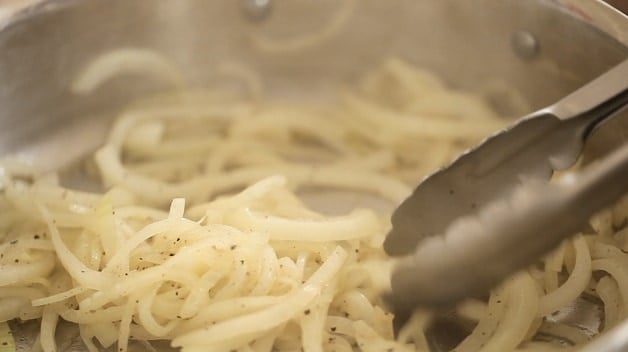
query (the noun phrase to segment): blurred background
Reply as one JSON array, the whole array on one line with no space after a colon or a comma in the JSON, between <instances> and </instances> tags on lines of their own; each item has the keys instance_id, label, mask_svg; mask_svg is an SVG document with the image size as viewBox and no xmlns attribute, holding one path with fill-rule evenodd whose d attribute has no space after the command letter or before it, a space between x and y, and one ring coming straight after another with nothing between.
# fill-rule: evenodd
<instances>
[{"instance_id":1,"label":"blurred background","mask_svg":"<svg viewBox=\"0 0 628 352\"><path fill-rule=\"evenodd\" d=\"M628 15L628 0L607 0L607 2L611 5L615 7L624 13L627 13Z\"/></svg>"}]
</instances>

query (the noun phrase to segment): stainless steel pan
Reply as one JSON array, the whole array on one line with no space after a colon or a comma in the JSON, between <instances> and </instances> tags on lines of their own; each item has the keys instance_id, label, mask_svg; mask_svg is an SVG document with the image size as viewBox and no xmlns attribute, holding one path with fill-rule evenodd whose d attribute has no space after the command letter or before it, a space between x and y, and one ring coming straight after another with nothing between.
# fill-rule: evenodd
<instances>
[{"instance_id":1,"label":"stainless steel pan","mask_svg":"<svg viewBox=\"0 0 628 352\"><path fill-rule=\"evenodd\" d=\"M354 13L340 33L318 46L292 53L269 53L258 50L249 39L250 32L263 32L281 38L312 31L335 12L341 2L330 0L311 1L301 0L274 2L269 9L255 7L255 1L157 0L4 0L0 5L0 155L14 154L51 169L60 168L80 158L99 144L114 112L128 99L164 88L160 84L118 77L87 98L73 96L69 90L70 82L87 62L109 49L123 47L149 48L164 53L182 67L190 80L200 84L211 80L212 65L225 60L246 64L261 74L271 96L326 99L332 85L351 81L389 55L397 55L436 72L453 86L486 94L498 110L513 116L520 116L555 101L628 56L628 19L598 0L478 0L474 1L430 0L358 1ZM628 138L627 118L619 118L598 131L587 147L586 156L592 158ZM594 351L624 351L627 345L625 334L628 322L607 339L600 339ZM525 104L509 101L494 87L509 87L518 92ZM453 340L455 336L443 328L431 332L442 341ZM583 324L596 317L583 317Z\"/></svg>"}]
</instances>

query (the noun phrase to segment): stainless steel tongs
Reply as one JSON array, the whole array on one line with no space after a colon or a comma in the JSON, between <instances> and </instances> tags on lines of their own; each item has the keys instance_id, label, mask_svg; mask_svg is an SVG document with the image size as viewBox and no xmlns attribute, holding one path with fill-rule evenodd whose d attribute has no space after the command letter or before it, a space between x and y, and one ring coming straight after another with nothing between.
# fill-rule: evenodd
<instances>
[{"instance_id":1,"label":"stainless steel tongs","mask_svg":"<svg viewBox=\"0 0 628 352\"><path fill-rule=\"evenodd\" d=\"M525 117L510 127L488 138L478 146L460 156L448 166L427 177L393 214L392 229L383 245L388 254L402 257L392 276L392 292L386 297L396 312L407 312L418 306L447 307L464 298L482 295L511 273L533 263L567 237L584 228L591 215L616 200L628 191L628 143L621 147L605 159L556 184L548 182L554 171L568 168L576 162L591 131L624 107L628 101L628 59L555 104Z\"/></svg>"}]
</instances>

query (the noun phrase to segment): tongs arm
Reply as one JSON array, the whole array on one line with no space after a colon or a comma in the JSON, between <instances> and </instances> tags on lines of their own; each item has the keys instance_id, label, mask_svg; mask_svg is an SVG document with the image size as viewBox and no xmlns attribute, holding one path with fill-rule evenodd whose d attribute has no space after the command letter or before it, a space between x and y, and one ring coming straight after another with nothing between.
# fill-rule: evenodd
<instances>
[{"instance_id":1,"label":"tongs arm","mask_svg":"<svg viewBox=\"0 0 628 352\"><path fill-rule=\"evenodd\" d=\"M568 175L555 184L533 182L520 186L509 197L492 202L481 208L478 214L461 218L451 224L444 236L437 236L426 239L413 254L400 262L392 277L392 293L390 301L396 311L409 311L418 306L447 307L463 298L483 295L506 276L531 264L541 256L557 246L561 241L582 229L592 214L611 204L628 191L628 142L600 162L589 166L581 173Z\"/></svg>"},{"instance_id":2,"label":"tongs arm","mask_svg":"<svg viewBox=\"0 0 628 352\"><path fill-rule=\"evenodd\" d=\"M580 155L585 139L596 126L622 108L628 101L628 59L624 61L588 84L551 106L525 117L512 126L491 136L475 148L463 154L448 166L427 177L399 207L392 216L393 227L384 244L385 249L389 255L405 255L411 253L421 240L431 236L442 234L453 220L476 212L481 206L509 193L519 185L521 179L533 178L549 180L554 170L565 169L574 163Z\"/></svg>"}]
</instances>

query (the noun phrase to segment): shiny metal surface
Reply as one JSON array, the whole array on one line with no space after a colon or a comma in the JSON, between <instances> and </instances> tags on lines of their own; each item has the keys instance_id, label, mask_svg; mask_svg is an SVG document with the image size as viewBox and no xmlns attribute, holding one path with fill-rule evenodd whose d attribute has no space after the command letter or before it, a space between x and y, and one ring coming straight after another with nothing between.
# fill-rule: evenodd
<instances>
[{"instance_id":1,"label":"shiny metal surface","mask_svg":"<svg viewBox=\"0 0 628 352\"><path fill-rule=\"evenodd\" d=\"M521 30L513 33L512 37L512 41L513 49L516 55L520 58L524 60L531 60L535 58L539 53L540 49L538 41L535 36L531 33L526 31Z\"/></svg>"},{"instance_id":2,"label":"shiny metal surface","mask_svg":"<svg viewBox=\"0 0 628 352\"><path fill-rule=\"evenodd\" d=\"M601 169L605 164L584 174L582 184L573 184L568 187L547 185L553 171L566 169L577 161L589 133L628 104L628 59L551 106L530 115L488 139L447 166L426 178L392 215L392 228L384 244L386 251L393 255L409 255L392 275L391 304L401 310L411 310L416 306L450 306L465 298L482 296L507 276L534 263L569 236L582 230L594 213L610 205L628 189L624 176L628 173L628 141L621 149L623 158ZM495 270L481 270L489 266ZM605 186L600 180L608 180Z\"/></svg>"},{"instance_id":3,"label":"shiny metal surface","mask_svg":"<svg viewBox=\"0 0 628 352\"><path fill-rule=\"evenodd\" d=\"M191 0L174 2L162 0L149 2L118 0L102 1L58 0L39 2L0 22L0 81L4 83L0 89L0 154L21 150L26 157L38 160L42 147L31 153L23 150L48 141L50 134L62 120L67 127L79 129L96 112L110 110L135 96L161 87L130 77L121 78L104 87L88 99L74 97L68 91L69 84L86 62L107 50L120 47L144 47L162 52L183 68L191 81L201 84L210 80L213 66L222 61L242 63L261 73L269 93L277 95L291 95L295 92L318 95L337 82L348 82L375 65L386 55L399 55L418 65L434 70L452 84L461 88L484 91L498 108L516 116L546 105L615 64L626 55L626 47L621 44L628 29L621 15L594 1L581 1L576 4L588 5L590 9L565 8L552 1L508 1L482 0L470 3L399 0L394 2L362 1L341 34L320 46L297 53L277 54L260 51L251 42L249 34L253 31L282 38L310 32L330 17L339 5L336 1L294 2L275 6L267 20L253 23L241 10L240 2ZM518 30L525 30L537 37L540 53L533 61L520 60L511 48L511 35ZM98 143L96 138L81 139L81 134L73 133L73 138L58 138L67 145L50 145L42 149L66 149L71 142L76 155L90 148L76 147L89 142ZM507 104L497 91L504 86L515 87L530 106ZM597 27L597 23L611 24L616 39L608 37ZM53 154L42 159L52 166L69 162ZM593 22L599 12L603 21Z\"/></svg>"},{"instance_id":4,"label":"shiny metal surface","mask_svg":"<svg viewBox=\"0 0 628 352\"><path fill-rule=\"evenodd\" d=\"M453 86L482 93L493 102L496 108L507 115L519 116L547 105L624 59L628 54L628 24L623 16L597 0L491 0L463 1L359 0L354 13L338 35L319 45L299 52L277 53L262 51L252 43L250 35L254 32L278 38L288 38L315 30L337 10L339 2L333 0L273 2L271 11L262 20L254 21L242 10L240 1L172 0L5 0L0 3L0 156L12 154L51 169L57 169L83 156L99 144L112 117L121 105L135 97L165 88L160 85L133 77L118 77L87 98L73 96L69 89L70 83L87 62L110 49L125 47L141 47L161 52L182 67L189 81L202 86L212 81L214 65L226 61L241 63L260 73L269 97L326 99L333 94L331 87L350 83L390 54L400 56L415 64L433 70ZM601 152L628 136L626 123L614 122L612 128L602 129L590 142L591 155ZM518 31L529 32L538 42L538 54L531 59L523 61L512 49L512 35ZM515 89L523 99L510 102L501 92L505 86Z\"/></svg>"},{"instance_id":5,"label":"shiny metal surface","mask_svg":"<svg viewBox=\"0 0 628 352\"><path fill-rule=\"evenodd\" d=\"M240 0L242 12L252 21L261 21L265 19L269 16L272 9L272 0Z\"/></svg>"},{"instance_id":6,"label":"shiny metal surface","mask_svg":"<svg viewBox=\"0 0 628 352\"><path fill-rule=\"evenodd\" d=\"M392 216L392 228L383 246L390 255L405 255L411 253L420 241L428 237L444 233L449 225L457 218L475 213L480 207L508 194L523 181L531 179L549 180L554 170L566 169L576 162L591 131L604 122L628 102L628 59L604 74L550 106L523 118L513 125L495 134L445 167L428 176L395 211Z\"/></svg>"},{"instance_id":7,"label":"shiny metal surface","mask_svg":"<svg viewBox=\"0 0 628 352\"><path fill-rule=\"evenodd\" d=\"M585 228L589 218L597 212L611 205L628 191L626 179L628 172L628 142L601 161L591 165L583 171L555 184L540 182L529 182L516 187L510 195L498 198L482 207L477 213L457 218L446 230L442 236L425 239L411 255L403 260L392 275L392 294L387 298L396 311L410 311L418 307L450 307L466 298L482 297L508 276L537 262L542 255L557 247L562 241Z\"/></svg>"}]
</instances>

